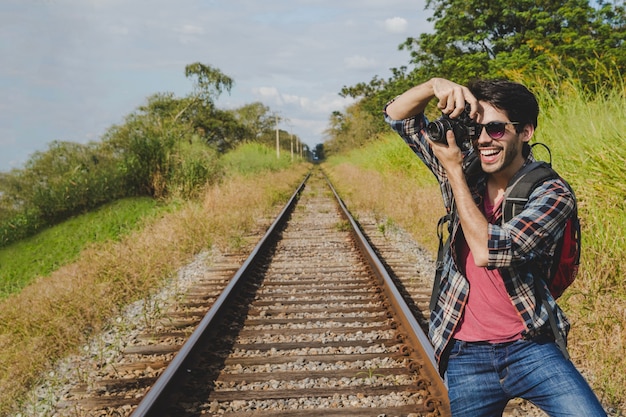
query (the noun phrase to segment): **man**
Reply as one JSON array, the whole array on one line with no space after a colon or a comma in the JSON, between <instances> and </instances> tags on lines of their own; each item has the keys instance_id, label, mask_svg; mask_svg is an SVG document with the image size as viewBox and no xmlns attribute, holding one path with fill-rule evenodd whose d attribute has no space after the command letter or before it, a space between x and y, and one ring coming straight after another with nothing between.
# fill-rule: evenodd
<instances>
[{"instance_id":1,"label":"man","mask_svg":"<svg viewBox=\"0 0 626 417\"><path fill-rule=\"evenodd\" d=\"M466 87L442 78L434 78L403 93L385 107L386 119L435 175L441 186L445 206L448 211L455 205L449 251L445 254L439 294L431 313L429 334L442 374L446 376L453 416L500 416L509 400L518 397L531 401L551 416L607 416L600 403L582 376L558 348L549 330L547 308L536 300L533 270L549 268L556 243L564 231L566 221L575 206L575 198L561 180L549 180L538 186L531 195L523 211L506 223L501 224L501 204L509 181L524 166L534 160L528 143L535 132L539 110L535 96L523 85L502 80L475 82ZM428 103L435 97L442 112L453 119L463 114L466 104L470 106L469 117L478 124L478 137L471 140L470 153L474 152L480 163L479 174L468 176L463 164L468 152L460 149L452 131L448 130L443 141L432 141L425 132L428 122L423 113ZM555 315L558 328L563 338L567 337L569 323L551 295L546 295L548 305Z\"/></svg>"}]
</instances>

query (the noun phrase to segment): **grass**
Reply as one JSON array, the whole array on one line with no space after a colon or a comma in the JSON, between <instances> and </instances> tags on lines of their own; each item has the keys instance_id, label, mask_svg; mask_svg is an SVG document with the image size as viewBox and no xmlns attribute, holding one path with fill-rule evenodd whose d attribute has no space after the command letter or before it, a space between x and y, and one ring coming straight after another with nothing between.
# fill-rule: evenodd
<instances>
[{"instance_id":1,"label":"grass","mask_svg":"<svg viewBox=\"0 0 626 417\"><path fill-rule=\"evenodd\" d=\"M277 158L276 151L262 144L250 142L242 145L237 148L236 152L229 152L221 159L229 171L245 175L254 175L260 172L267 171L277 171L287 168L291 163L291 155L283 151L280 154L280 158Z\"/></svg>"},{"instance_id":2,"label":"grass","mask_svg":"<svg viewBox=\"0 0 626 417\"><path fill-rule=\"evenodd\" d=\"M357 149L345 154L333 156L324 166L336 187L351 210L365 210L373 212L376 219L381 223L381 227L386 227L389 218L399 224L414 236L419 243L432 252L436 251L438 243L434 226L438 219L444 212L438 185L434 177L402 140L393 135L389 135L363 148Z\"/></svg>"},{"instance_id":3,"label":"grass","mask_svg":"<svg viewBox=\"0 0 626 417\"><path fill-rule=\"evenodd\" d=\"M20 291L38 277L47 275L60 267L77 259L81 253L88 245L109 240L119 240L125 235L140 227L145 219L154 216L167 208L150 198L128 198L104 206L92 212L77 216L61 224L47 229L36 235L0 249L0 299Z\"/></svg>"},{"instance_id":4,"label":"grass","mask_svg":"<svg viewBox=\"0 0 626 417\"><path fill-rule=\"evenodd\" d=\"M198 200L179 202L176 210L165 211L142 222L141 226L122 234L116 239L107 239L87 245L74 260L43 276L38 277L21 290L0 301L0 416L10 415L24 394L55 361L76 350L88 340L89 336L106 328L109 318L115 317L125 305L146 297L166 282L169 276L203 250L215 246L228 250L244 250L252 244L245 238L257 229L263 230L282 207L309 168L309 164L293 164L280 171L267 169L267 164L256 165L258 175L242 175L231 170L220 182L207 187ZM65 239L71 239L75 229L69 229Z\"/></svg>"},{"instance_id":5,"label":"grass","mask_svg":"<svg viewBox=\"0 0 626 417\"><path fill-rule=\"evenodd\" d=\"M623 80L617 78L614 89L587 95L574 83L565 81L556 90L552 84L543 91L539 82L534 89L538 94L542 111L535 140L546 143L551 148L554 168L571 183L578 197L583 234L583 258L578 278L559 301L572 323L569 341L569 349L575 364L585 375L603 402L621 410L622 416L626 408L626 288L625 272L626 258L626 144L624 140L626 96ZM435 256L437 245L435 230L436 221L443 211L439 189L431 173L421 167L421 163L396 134L389 134L365 147L344 155L333 156L324 167L351 209L373 211L383 225L388 218L405 229Z\"/></svg>"}]
</instances>

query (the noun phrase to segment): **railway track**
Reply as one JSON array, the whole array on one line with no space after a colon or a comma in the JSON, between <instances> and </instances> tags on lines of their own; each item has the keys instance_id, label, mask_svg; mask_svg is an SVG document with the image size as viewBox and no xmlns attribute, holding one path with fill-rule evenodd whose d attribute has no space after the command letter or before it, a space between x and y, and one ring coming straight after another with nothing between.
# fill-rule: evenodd
<instances>
[{"instance_id":1,"label":"railway track","mask_svg":"<svg viewBox=\"0 0 626 417\"><path fill-rule=\"evenodd\" d=\"M446 390L433 364L431 348L422 330L425 321L421 315L427 305L429 288L407 290L407 283L392 270L407 271L407 276L415 273L404 260L391 257L381 261L377 256L385 242L373 249L358 228L318 170L294 195L279 217L246 260L222 258L187 293L186 299L154 331L142 335L123 352L123 359L101 379L73 389L58 415L121 416L220 416L243 417L281 416L433 416L448 415Z\"/></svg>"}]
</instances>

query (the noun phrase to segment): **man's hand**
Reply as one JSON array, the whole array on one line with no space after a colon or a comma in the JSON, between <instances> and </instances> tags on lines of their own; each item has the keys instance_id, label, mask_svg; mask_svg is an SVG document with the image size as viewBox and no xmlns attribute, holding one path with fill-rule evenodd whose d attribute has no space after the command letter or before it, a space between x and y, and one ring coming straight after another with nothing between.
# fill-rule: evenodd
<instances>
[{"instance_id":1,"label":"man's hand","mask_svg":"<svg viewBox=\"0 0 626 417\"><path fill-rule=\"evenodd\" d=\"M430 80L432 87L434 96L438 99L437 107L445 114L452 118L458 117L464 111L466 103L470 104L471 110L469 116L473 119L476 117L479 105L477 100L467 87L458 84L446 79L440 78L433 78Z\"/></svg>"},{"instance_id":2,"label":"man's hand","mask_svg":"<svg viewBox=\"0 0 626 417\"><path fill-rule=\"evenodd\" d=\"M472 95L468 88L443 78L432 78L426 82L416 86L408 90L396 98L386 109L388 116L395 120L400 120L412 117L424 111L428 103L434 98L438 99L438 107L444 113L453 118L459 116L465 108L465 102L469 103L471 108L470 117L475 118L478 111L479 104L477 99Z\"/></svg>"},{"instance_id":3,"label":"man's hand","mask_svg":"<svg viewBox=\"0 0 626 417\"><path fill-rule=\"evenodd\" d=\"M446 133L447 144L438 142L434 142L427 137L434 154L444 168L449 173L460 169L462 174L463 153L456 143L454 134L450 129Z\"/></svg>"}]
</instances>

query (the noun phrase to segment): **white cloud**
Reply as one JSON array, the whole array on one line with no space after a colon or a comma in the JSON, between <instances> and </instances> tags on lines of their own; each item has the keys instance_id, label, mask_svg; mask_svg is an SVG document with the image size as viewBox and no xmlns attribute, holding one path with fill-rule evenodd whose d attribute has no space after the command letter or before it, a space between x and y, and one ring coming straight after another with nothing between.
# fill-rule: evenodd
<instances>
[{"instance_id":1,"label":"white cloud","mask_svg":"<svg viewBox=\"0 0 626 417\"><path fill-rule=\"evenodd\" d=\"M273 87L260 87L252 89L252 93L257 96L262 100L268 100L276 104L282 104L283 100L277 88Z\"/></svg>"},{"instance_id":2,"label":"white cloud","mask_svg":"<svg viewBox=\"0 0 626 417\"><path fill-rule=\"evenodd\" d=\"M200 35L204 33L204 29L202 27L191 24L184 24L178 31L183 34L188 35Z\"/></svg>"},{"instance_id":3,"label":"white cloud","mask_svg":"<svg viewBox=\"0 0 626 417\"><path fill-rule=\"evenodd\" d=\"M371 58L367 58L363 56L358 55L354 55L344 59L345 66L349 69L364 69L375 68L377 64L376 60Z\"/></svg>"},{"instance_id":4,"label":"white cloud","mask_svg":"<svg viewBox=\"0 0 626 417\"><path fill-rule=\"evenodd\" d=\"M399 17L395 17L391 18L385 19L384 26L387 31L391 33L406 33L408 26L408 22L405 18Z\"/></svg>"}]
</instances>

